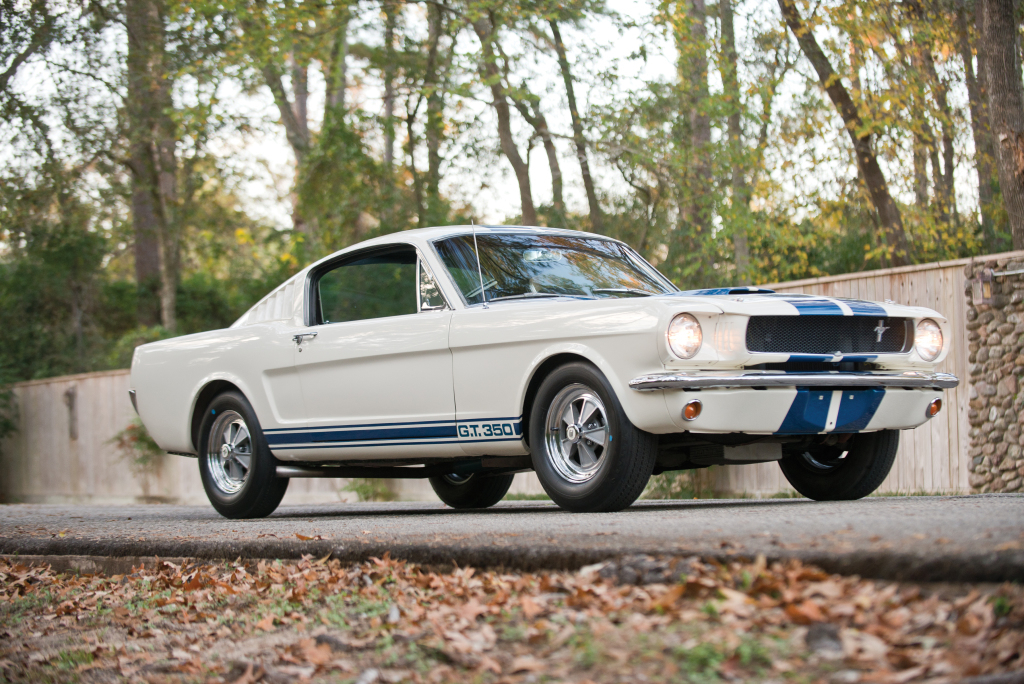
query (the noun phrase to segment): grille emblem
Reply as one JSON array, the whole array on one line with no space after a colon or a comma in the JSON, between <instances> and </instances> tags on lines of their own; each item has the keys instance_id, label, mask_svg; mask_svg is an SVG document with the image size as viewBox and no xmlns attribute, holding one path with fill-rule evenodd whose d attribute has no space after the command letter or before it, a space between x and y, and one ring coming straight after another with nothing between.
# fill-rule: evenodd
<instances>
[{"instance_id":1,"label":"grille emblem","mask_svg":"<svg viewBox=\"0 0 1024 684\"><path fill-rule=\"evenodd\" d=\"M880 319L877 326L873 329L877 335L876 339L876 343L880 343L882 341L882 337L885 331L890 328L884 325L884 319Z\"/></svg>"}]
</instances>

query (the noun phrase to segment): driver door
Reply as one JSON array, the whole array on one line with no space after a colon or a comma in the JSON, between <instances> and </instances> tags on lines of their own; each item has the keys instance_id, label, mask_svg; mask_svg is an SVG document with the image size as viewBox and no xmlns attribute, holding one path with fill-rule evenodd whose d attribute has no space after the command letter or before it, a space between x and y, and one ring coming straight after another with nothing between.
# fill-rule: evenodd
<instances>
[{"instance_id":1,"label":"driver door","mask_svg":"<svg viewBox=\"0 0 1024 684\"><path fill-rule=\"evenodd\" d=\"M412 246L398 246L353 255L314 274L311 292L314 321L297 345L296 363L307 415L307 429L288 438L302 440L303 460L392 459L406 457L461 455L457 442L451 354L448 343L451 312L428 269Z\"/></svg>"}]
</instances>

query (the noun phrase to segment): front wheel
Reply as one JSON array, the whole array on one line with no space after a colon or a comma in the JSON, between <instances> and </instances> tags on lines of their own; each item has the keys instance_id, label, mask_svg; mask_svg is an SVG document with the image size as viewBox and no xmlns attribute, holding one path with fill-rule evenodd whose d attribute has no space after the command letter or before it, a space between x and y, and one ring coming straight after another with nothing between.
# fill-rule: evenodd
<instances>
[{"instance_id":1,"label":"front wheel","mask_svg":"<svg viewBox=\"0 0 1024 684\"><path fill-rule=\"evenodd\" d=\"M657 437L635 427L628 419L607 380L596 368L587 363L577 362L558 367L540 385L531 414L529 431L533 465L542 486L555 503L564 509L580 512L618 511L630 506L642 493L653 471L657 453Z\"/></svg>"},{"instance_id":2,"label":"front wheel","mask_svg":"<svg viewBox=\"0 0 1024 684\"><path fill-rule=\"evenodd\" d=\"M853 437L846 448L823 446L804 450L786 457L779 463L783 473L794 489L812 500L825 501L853 500L862 498L875 491L882 483L890 471L894 462L899 442L899 432L895 430L886 430L877 432L858 434Z\"/></svg>"},{"instance_id":3,"label":"front wheel","mask_svg":"<svg viewBox=\"0 0 1024 684\"><path fill-rule=\"evenodd\" d=\"M200 429L199 467L204 488L213 507L223 516L233 519L266 517L277 508L287 489L290 480L276 476L276 460L270 451L254 411L244 396L237 392L226 392L215 398L207 408Z\"/></svg>"},{"instance_id":4,"label":"front wheel","mask_svg":"<svg viewBox=\"0 0 1024 684\"><path fill-rule=\"evenodd\" d=\"M444 503L456 509L472 509L487 508L497 503L505 496L513 481L513 474L484 475L475 473L467 475L449 474L429 478L429 482L437 495Z\"/></svg>"}]
</instances>

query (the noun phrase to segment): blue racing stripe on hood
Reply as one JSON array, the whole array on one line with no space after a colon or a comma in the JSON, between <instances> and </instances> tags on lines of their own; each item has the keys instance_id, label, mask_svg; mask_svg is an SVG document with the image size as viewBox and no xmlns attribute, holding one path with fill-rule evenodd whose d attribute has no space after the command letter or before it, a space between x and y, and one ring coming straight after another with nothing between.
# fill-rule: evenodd
<instances>
[{"instance_id":1,"label":"blue racing stripe on hood","mask_svg":"<svg viewBox=\"0 0 1024 684\"><path fill-rule=\"evenodd\" d=\"M710 288L667 293L674 296L721 296L732 295L755 294L775 294L775 290L755 287L728 287L726 288Z\"/></svg>"},{"instance_id":2,"label":"blue racing stripe on hood","mask_svg":"<svg viewBox=\"0 0 1024 684\"><path fill-rule=\"evenodd\" d=\"M843 303L850 307L854 315L871 316L888 317L888 314L884 308L873 302L859 300L841 299Z\"/></svg>"},{"instance_id":3,"label":"blue racing stripe on hood","mask_svg":"<svg viewBox=\"0 0 1024 684\"><path fill-rule=\"evenodd\" d=\"M787 299L786 302L798 309L800 315L835 315L840 316L844 315L843 309L835 303L825 299L819 299L801 300L803 299L791 300Z\"/></svg>"}]
</instances>

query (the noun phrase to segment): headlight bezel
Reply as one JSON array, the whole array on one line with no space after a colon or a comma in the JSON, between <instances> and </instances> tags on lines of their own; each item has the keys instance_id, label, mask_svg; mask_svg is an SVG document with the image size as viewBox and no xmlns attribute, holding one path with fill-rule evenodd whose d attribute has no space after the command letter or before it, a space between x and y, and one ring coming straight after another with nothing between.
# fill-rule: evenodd
<instances>
[{"instance_id":1,"label":"headlight bezel","mask_svg":"<svg viewBox=\"0 0 1024 684\"><path fill-rule=\"evenodd\" d=\"M703 345L703 334L702 327L699 321L692 313L679 313L672 318L666 330L666 342L669 352L678 360L691 360L699 353ZM689 347L682 346L686 341L678 338L688 333L690 334Z\"/></svg>"},{"instance_id":2,"label":"headlight bezel","mask_svg":"<svg viewBox=\"0 0 1024 684\"><path fill-rule=\"evenodd\" d=\"M925 318L916 323L914 337L914 348L918 356L926 362L934 362L939 358L944 348L944 336L941 327L938 322L930 318ZM929 330L921 330L927 326ZM928 351L934 348L934 352Z\"/></svg>"}]
</instances>

